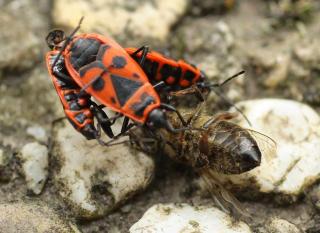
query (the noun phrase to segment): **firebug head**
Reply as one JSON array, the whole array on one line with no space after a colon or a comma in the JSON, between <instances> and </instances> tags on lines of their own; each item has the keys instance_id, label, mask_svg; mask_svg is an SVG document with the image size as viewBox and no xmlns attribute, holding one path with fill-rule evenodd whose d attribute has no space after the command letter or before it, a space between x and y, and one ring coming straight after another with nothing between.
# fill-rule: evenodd
<instances>
[{"instance_id":1,"label":"firebug head","mask_svg":"<svg viewBox=\"0 0 320 233\"><path fill-rule=\"evenodd\" d=\"M46 38L46 40L47 44L50 49L53 49L57 47L61 44L61 42L65 40L65 36L64 31L57 29L50 31Z\"/></svg>"}]
</instances>

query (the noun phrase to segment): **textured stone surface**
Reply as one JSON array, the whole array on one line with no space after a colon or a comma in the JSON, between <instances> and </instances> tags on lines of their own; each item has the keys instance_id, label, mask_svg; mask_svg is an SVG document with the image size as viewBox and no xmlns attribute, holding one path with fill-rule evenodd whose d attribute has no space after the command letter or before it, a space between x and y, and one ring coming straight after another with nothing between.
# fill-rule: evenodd
<instances>
[{"instance_id":1,"label":"textured stone surface","mask_svg":"<svg viewBox=\"0 0 320 233\"><path fill-rule=\"evenodd\" d=\"M47 136L46 132L44 128L38 125L34 125L29 127L28 127L26 131L27 131L27 134L33 137L39 141L43 142L47 142Z\"/></svg>"},{"instance_id":2,"label":"textured stone surface","mask_svg":"<svg viewBox=\"0 0 320 233\"><path fill-rule=\"evenodd\" d=\"M174 233L190 233L194 232L201 233L218 233L222 232L227 233L247 233L252 232L246 224L242 222L233 222L232 218L216 208L211 208L202 206L198 207L193 207L186 204L158 204L153 206L148 210L145 213L141 219L130 228L130 233L163 233L167 232Z\"/></svg>"},{"instance_id":3,"label":"textured stone surface","mask_svg":"<svg viewBox=\"0 0 320 233\"><path fill-rule=\"evenodd\" d=\"M134 150L122 144L116 146L106 147L99 145L97 141L88 141L66 121L66 126L58 130L56 137L57 147L57 154L55 155L61 164L61 168L56 177L57 182L59 184L59 193L72 205L74 210L77 215L88 218L100 216L106 213L138 191L145 188L152 178L154 166L153 160L143 153Z\"/></svg>"},{"instance_id":4,"label":"textured stone surface","mask_svg":"<svg viewBox=\"0 0 320 233\"><path fill-rule=\"evenodd\" d=\"M283 219L275 218L268 223L266 225L267 232L276 233L302 233L295 225Z\"/></svg>"},{"instance_id":5,"label":"textured stone surface","mask_svg":"<svg viewBox=\"0 0 320 233\"><path fill-rule=\"evenodd\" d=\"M81 16L86 16L81 29L84 32L96 32L107 35L119 35L127 32L139 37L149 37L157 39L164 40L168 35L170 27L174 24L185 11L187 6L187 1L185 0L142 1L110 0L94 0L89 2L84 0L79 1L73 0L64 1L62 0L57 0L54 5L53 18L55 24L67 27L74 28L77 24Z\"/></svg>"},{"instance_id":6,"label":"textured stone surface","mask_svg":"<svg viewBox=\"0 0 320 233\"><path fill-rule=\"evenodd\" d=\"M80 233L80 231L74 226L64 220L58 215L50 208L43 203L25 203L20 202L16 203L10 203L0 204L0 232L11 233L57 233L55 232L64 233Z\"/></svg>"},{"instance_id":7,"label":"textured stone surface","mask_svg":"<svg viewBox=\"0 0 320 233\"><path fill-rule=\"evenodd\" d=\"M226 182L231 182L233 185L241 187L249 187L257 191L264 193L268 193L272 192L284 194L291 196L296 196L302 193L309 186L319 179L320 173L320 168L318 165L320 162L320 139L319 135L320 129L320 119L318 114L310 107L301 103L293 101L281 99L257 99L259 100L244 101L237 104L243 111L249 119L252 124L253 129L272 138L277 143L275 157L271 158L264 154L272 144L261 137L257 137L261 147L263 156L261 166L249 172L240 175L228 176L220 175L219 177ZM248 124L243 120L239 124L248 129Z\"/></svg>"},{"instance_id":8,"label":"textured stone surface","mask_svg":"<svg viewBox=\"0 0 320 233\"><path fill-rule=\"evenodd\" d=\"M40 194L42 190L47 179L48 173L48 151L47 147L40 144L36 142L32 143L29 143L24 146L21 151L22 168L26 179L27 185L29 190L36 194Z\"/></svg>"},{"instance_id":9,"label":"textured stone surface","mask_svg":"<svg viewBox=\"0 0 320 233\"><path fill-rule=\"evenodd\" d=\"M35 5L33 0L20 0L10 1L6 0L0 2L0 44L2 45L0 48L0 70L4 68L10 70L17 69L21 70L30 68L42 58L42 50L44 38L47 30L49 21L45 14L46 14L49 7L49 0L41 1Z\"/></svg>"}]
</instances>

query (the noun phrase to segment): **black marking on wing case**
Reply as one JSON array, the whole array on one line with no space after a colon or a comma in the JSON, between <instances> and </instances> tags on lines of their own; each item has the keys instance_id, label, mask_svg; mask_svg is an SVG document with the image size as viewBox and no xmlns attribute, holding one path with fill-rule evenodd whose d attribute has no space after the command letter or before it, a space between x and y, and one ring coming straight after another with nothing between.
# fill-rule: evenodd
<instances>
[{"instance_id":1,"label":"black marking on wing case","mask_svg":"<svg viewBox=\"0 0 320 233\"><path fill-rule=\"evenodd\" d=\"M113 56L112 63L113 67L117 68L121 68L125 67L125 66L127 63L126 59L122 56L115 56L114 58Z\"/></svg>"},{"instance_id":2,"label":"black marking on wing case","mask_svg":"<svg viewBox=\"0 0 320 233\"><path fill-rule=\"evenodd\" d=\"M111 74L111 78L114 89L117 95L118 100L121 106L124 106L127 101L142 85L142 83L137 81L134 81L118 75Z\"/></svg>"},{"instance_id":3,"label":"black marking on wing case","mask_svg":"<svg viewBox=\"0 0 320 233\"><path fill-rule=\"evenodd\" d=\"M105 45L100 46L100 47L97 54L96 59L101 61L102 60L104 55L109 48L111 48L111 46L105 44Z\"/></svg>"},{"instance_id":4,"label":"black marking on wing case","mask_svg":"<svg viewBox=\"0 0 320 233\"><path fill-rule=\"evenodd\" d=\"M70 61L75 70L79 71L78 70L85 65L86 65L96 60L96 56L100 47L101 43L98 40L94 39L88 39L78 38L71 47L70 52L71 50L71 54Z\"/></svg>"},{"instance_id":5,"label":"black marking on wing case","mask_svg":"<svg viewBox=\"0 0 320 233\"><path fill-rule=\"evenodd\" d=\"M155 102L155 101L154 97L150 96L148 93L144 93L141 95L140 102L137 102L131 105L131 109L134 111L135 115L139 116L139 117L143 116L144 110L151 104Z\"/></svg>"},{"instance_id":6,"label":"black marking on wing case","mask_svg":"<svg viewBox=\"0 0 320 233\"><path fill-rule=\"evenodd\" d=\"M105 83L104 79L100 76L101 77L99 77L93 82L92 87L95 91L99 91L103 90Z\"/></svg>"},{"instance_id":7,"label":"black marking on wing case","mask_svg":"<svg viewBox=\"0 0 320 233\"><path fill-rule=\"evenodd\" d=\"M106 68L101 61L95 61L87 65L82 67L81 69L80 67L79 74L81 78L86 75L85 74L85 73L92 68L99 68L103 70L107 69Z\"/></svg>"}]
</instances>

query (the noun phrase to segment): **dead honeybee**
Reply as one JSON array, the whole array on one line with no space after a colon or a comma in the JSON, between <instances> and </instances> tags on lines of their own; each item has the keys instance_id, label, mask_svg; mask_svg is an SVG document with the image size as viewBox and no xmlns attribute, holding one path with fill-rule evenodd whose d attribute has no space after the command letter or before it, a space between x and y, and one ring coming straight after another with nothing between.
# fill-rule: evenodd
<instances>
[{"instance_id":1,"label":"dead honeybee","mask_svg":"<svg viewBox=\"0 0 320 233\"><path fill-rule=\"evenodd\" d=\"M239 174L250 170L260 165L262 155L270 159L275 153L276 143L267 136L253 130L243 128L229 120L235 118L235 114L226 112L213 117L202 112L202 104L194 111L179 109L183 116L187 121L192 130L183 131L178 134L173 134L169 133L164 130L159 132L157 142L154 141L155 135L135 134L131 134L131 140L150 153L153 148L155 151L161 149L174 160L189 165L198 172L206 189L210 192L221 208L236 215L237 213L245 216L249 215L243 209L240 203L216 180L216 175L220 173L229 174ZM180 120L173 114L168 114L168 119L175 128L181 125Z\"/></svg>"},{"instance_id":2,"label":"dead honeybee","mask_svg":"<svg viewBox=\"0 0 320 233\"><path fill-rule=\"evenodd\" d=\"M204 114L200 115L199 114L193 115L189 122L193 127L203 129L198 131L185 131L180 133L179 138L172 134L165 134L168 141L166 150L173 159L186 163L197 169L212 169L219 173L230 174L239 174L250 170L260 165L262 152L268 149L271 153L274 143L272 139L258 132L248 129L243 128L231 121L236 115L232 113L225 112L213 117ZM174 125L178 123L176 117L172 116L170 118ZM260 144L256 141L261 141ZM262 149L262 144L265 144ZM266 146L271 148L265 148Z\"/></svg>"}]
</instances>

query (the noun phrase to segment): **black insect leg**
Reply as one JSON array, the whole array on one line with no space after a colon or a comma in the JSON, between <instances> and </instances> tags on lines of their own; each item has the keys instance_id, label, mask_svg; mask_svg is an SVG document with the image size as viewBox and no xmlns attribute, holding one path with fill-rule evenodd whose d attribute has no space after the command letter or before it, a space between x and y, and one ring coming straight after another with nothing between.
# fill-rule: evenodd
<instances>
[{"instance_id":1,"label":"black insect leg","mask_svg":"<svg viewBox=\"0 0 320 233\"><path fill-rule=\"evenodd\" d=\"M98 126L100 127L101 125L102 130L106 133L109 138L113 138L115 137L113 131L111 127L115 122L118 118L122 117L122 115L118 115L112 118L109 118L106 113L102 110L102 107L98 106L96 103L92 102L91 105L91 110L93 114L96 118L98 122Z\"/></svg>"},{"instance_id":2,"label":"black insect leg","mask_svg":"<svg viewBox=\"0 0 320 233\"><path fill-rule=\"evenodd\" d=\"M126 130L128 126L129 122L129 118L128 117L124 117L123 124L122 125L121 132L126 132Z\"/></svg>"},{"instance_id":3,"label":"black insect leg","mask_svg":"<svg viewBox=\"0 0 320 233\"><path fill-rule=\"evenodd\" d=\"M126 134L127 132L135 126L137 126L133 123L129 124L128 124L124 131L119 133L119 134L114 136L110 141L106 142L102 141L103 140L98 140L101 145L106 146L111 146L121 144L129 141L127 140L126 140L119 142L114 142L121 136L127 135Z\"/></svg>"},{"instance_id":4,"label":"black insect leg","mask_svg":"<svg viewBox=\"0 0 320 233\"><path fill-rule=\"evenodd\" d=\"M178 116L183 125L183 126L187 126L188 125L186 121L184 119L181 114L176 108L171 105L168 105L163 103L160 105L161 107L162 108L169 111L175 112Z\"/></svg>"},{"instance_id":5,"label":"black insect leg","mask_svg":"<svg viewBox=\"0 0 320 233\"><path fill-rule=\"evenodd\" d=\"M145 62L145 59L149 51L149 47L147 46L143 46L141 47L135 51L132 55L133 56L137 55L138 53L142 51L142 53L139 63L141 67L143 67Z\"/></svg>"}]
</instances>

